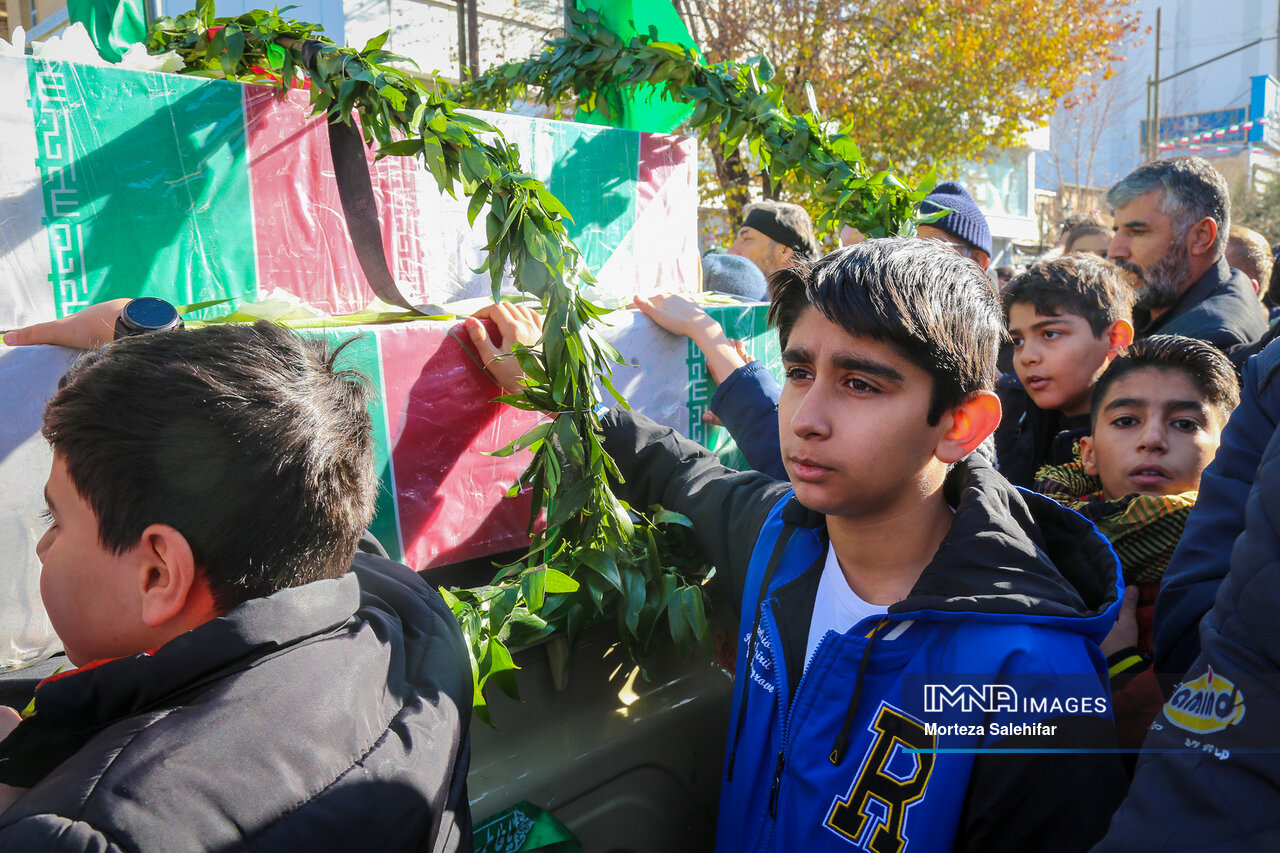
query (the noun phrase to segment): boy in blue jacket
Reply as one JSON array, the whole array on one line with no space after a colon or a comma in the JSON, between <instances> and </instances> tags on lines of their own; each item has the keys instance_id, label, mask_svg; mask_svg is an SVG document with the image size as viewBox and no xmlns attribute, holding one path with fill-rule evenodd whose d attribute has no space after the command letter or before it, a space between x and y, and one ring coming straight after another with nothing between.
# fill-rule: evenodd
<instances>
[{"instance_id":1,"label":"boy in blue jacket","mask_svg":"<svg viewBox=\"0 0 1280 853\"><path fill-rule=\"evenodd\" d=\"M734 704L730 722L719 818L719 851L1083 850L1100 837L1125 785L1119 758L1087 750L1115 742L1107 707L1106 666L1097 644L1114 621L1120 583L1114 555L1089 522L1042 497L1018 491L971 451L992 432L1001 414L992 388L1001 311L981 270L943 247L920 240L886 238L842 249L807 267L780 272L770 283L771 318L779 330L787 376L779 406L780 442L790 486L758 473L726 470L709 452L638 415L614 410L604 418L607 448L626 479L618 493L635 506L658 503L690 516L705 556L721 570L741 607ZM502 353L477 321L468 326L486 364ZM505 344L520 334L510 312L491 310Z\"/></svg>"}]
</instances>

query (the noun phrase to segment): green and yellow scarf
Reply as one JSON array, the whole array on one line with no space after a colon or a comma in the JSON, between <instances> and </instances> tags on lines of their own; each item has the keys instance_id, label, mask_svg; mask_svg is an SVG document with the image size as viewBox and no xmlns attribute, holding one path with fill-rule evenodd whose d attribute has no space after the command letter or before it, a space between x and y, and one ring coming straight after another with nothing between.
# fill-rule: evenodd
<instances>
[{"instance_id":1,"label":"green and yellow scarf","mask_svg":"<svg viewBox=\"0 0 1280 853\"><path fill-rule=\"evenodd\" d=\"M1182 534L1188 515L1196 500L1197 491L1165 496L1132 495L1116 500L1108 500L1103 495L1100 479L1084 472L1077 446L1073 460L1067 464L1041 467L1035 476L1034 490L1089 518L1110 542L1120 561L1126 584L1142 585L1159 582Z\"/></svg>"}]
</instances>

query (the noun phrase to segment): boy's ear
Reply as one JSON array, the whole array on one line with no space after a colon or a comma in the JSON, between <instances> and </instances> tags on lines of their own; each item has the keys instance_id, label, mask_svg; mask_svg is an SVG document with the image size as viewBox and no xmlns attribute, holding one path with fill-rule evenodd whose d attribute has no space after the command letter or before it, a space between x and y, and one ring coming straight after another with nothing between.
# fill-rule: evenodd
<instances>
[{"instance_id":1,"label":"boy's ear","mask_svg":"<svg viewBox=\"0 0 1280 853\"><path fill-rule=\"evenodd\" d=\"M996 394L987 390L974 391L950 412L951 424L936 447L934 453L935 457L947 464L961 460L974 450L996 429L1001 419L1001 404Z\"/></svg>"},{"instance_id":2,"label":"boy's ear","mask_svg":"<svg viewBox=\"0 0 1280 853\"><path fill-rule=\"evenodd\" d=\"M170 525L152 524L143 531L139 543L139 591L141 599L141 618L148 628L163 627L193 609L203 609L208 597L198 573L192 548L184 535Z\"/></svg>"},{"instance_id":3,"label":"boy's ear","mask_svg":"<svg viewBox=\"0 0 1280 853\"><path fill-rule=\"evenodd\" d=\"M1091 476L1098 476L1098 470L1091 437L1084 436L1079 439L1081 461L1085 473Z\"/></svg>"},{"instance_id":4,"label":"boy's ear","mask_svg":"<svg viewBox=\"0 0 1280 853\"><path fill-rule=\"evenodd\" d=\"M1112 324L1107 332L1108 336L1108 349L1106 355L1106 359L1108 363L1119 355L1125 349L1133 343L1135 332L1132 322L1124 319L1119 319Z\"/></svg>"}]
</instances>

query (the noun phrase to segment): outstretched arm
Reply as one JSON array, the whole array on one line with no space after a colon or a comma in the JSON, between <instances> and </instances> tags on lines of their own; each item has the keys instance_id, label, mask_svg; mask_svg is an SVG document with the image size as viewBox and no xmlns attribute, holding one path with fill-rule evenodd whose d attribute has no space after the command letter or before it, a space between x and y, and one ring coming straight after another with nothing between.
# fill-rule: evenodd
<instances>
[{"instance_id":1,"label":"outstretched arm","mask_svg":"<svg viewBox=\"0 0 1280 853\"><path fill-rule=\"evenodd\" d=\"M3 335L3 341L7 346L43 345L57 345L81 349L92 349L103 345L113 340L115 323L121 311L131 300L122 298L96 304L63 318L8 331Z\"/></svg>"},{"instance_id":2,"label":"outstretched arm","mask_svg":"<svg viewBox=\"0 0 1280 853\"><path fill-rule=\"evenodd\" d=\"M749 363L727 337L719 323L687 296L672 293L655 295L651 297L636 296L634 302L635 307L668 332L690 338L703 354L708 371L716 383L722 383L733 371Z\"/></svg>"},{"instance_id":3,"label":"outstretched arm","mask_svg":"<svg viewBox=\"0 0 1280 853\"><path fill-rule=\"evenodd\" d=\"M656 503L690 518L704 558L730 575L734 602L740 600L743 580L757 533L772 506L788 492L787 486L754 472L736 472L721 465L716 457L704 448L640 414L615 409L602 419L605 448L619 469L624 482L614 484L618 496L640 510ZM502 306L487 306L466 322L467 329L490 373L510 393L519 393L521 377L515 359L502 358L517 340L527 345L537 339L539 324L533 312L504 310ZM492 319L498 331L496 340L477 318Z\"/></svg>"}]
</instances>

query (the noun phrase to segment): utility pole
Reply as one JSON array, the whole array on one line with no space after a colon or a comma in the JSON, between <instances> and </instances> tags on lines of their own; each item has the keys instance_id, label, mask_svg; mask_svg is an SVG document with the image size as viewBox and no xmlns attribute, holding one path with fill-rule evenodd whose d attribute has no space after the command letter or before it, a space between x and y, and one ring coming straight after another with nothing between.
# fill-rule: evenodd
<instances>
[{"instance_id":1,"label":"utility pole","mask_svg":"<svg viewBox=\"0 0 1280 853\"><path fill-rule=\"evenodd\" d=\"M1159 103L1160 57L1162 8L1158 6L1156 14L1156 28L1154 74L1154 84L1152 88L1153 119L1151 130L1151 154L1149 159L1153 159L1158 155L1160 114Z\"/></svg>"},{"instance_id":2,"label":"utility pole","mask_svg":"<svg viewBox=\"0 0 1280 853\"><path fill-rule=\"evenodd\" d=\"M1154 159L1158 155L1159 133L1159 85L1224 58L1249 49L1263 42L1280 40L1280 35L1258 38L1246 44L1164 77L1159 77L1159 33L1160 9L1157 9L1156 57L1155 76L1147 79L1147 133L1144 139L1144 151L1147 160Z\"/></svg>"}]
</instances>

